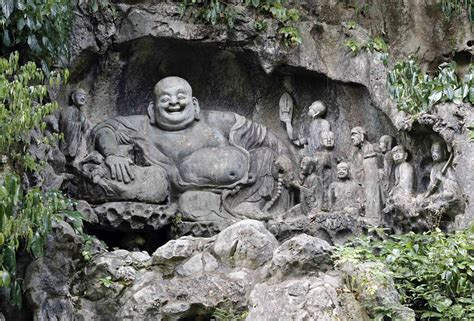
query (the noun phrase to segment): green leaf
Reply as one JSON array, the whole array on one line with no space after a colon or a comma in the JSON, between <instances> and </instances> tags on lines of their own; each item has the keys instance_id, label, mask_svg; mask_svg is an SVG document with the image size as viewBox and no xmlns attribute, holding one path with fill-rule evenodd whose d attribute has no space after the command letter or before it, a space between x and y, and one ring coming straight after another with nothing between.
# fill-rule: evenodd
<instances>
[{"instance_id":1,"label":"green leaf","mask_svg":"<svg viewBox=\"0 0 474 321\"><path fill-rule=\"evenodd\" d=\"M14 0L2 0L2 11L5 18L6 19L8 19L12 13L14 9Z\"/></svg>"},{"instance_id":2,"label":"green leaf","mask_svg":"<svg viewBox=\"0 0 474 321\"><path fill-rule=\"evenodd\" d=\"M434 91L429 97L430 104L434 105L435 104L441 100L443 93L442 91Z\"/></svg>"},{"instance_id":3,"label":"green leaf","mask_svg":"<svg viewBox=\"0 0 474 321\"><path fill-rule=\"evenodd\" d=\"M33 34L32 34L28 36L28 38L27 42L29 46L34 52L38 53L42 50L41 49L37 40L36 36Z\"/></svg>"},{"instance_id":4,"label":"green leaf","mask_svg":"<svg viewBox=\"0 0 474 321\"><path fill-rule=\"evenodd\" d=\"M21 31L25 27L26 23L24 18L22 17L20 17L17 22L17 29Z\"/></svg>"},{"instance_id":5,"label":"green leaf","mask_svg":"<svg viewBox=\"0 0 474 321\"><path fill-rule=\"evenodd\" d=\"M20 283L17 281L16 281L12 284L11 295L11 300L17 307L21 309L22 305L22 292Z\"/></svg>"},{"instance_id":6,"label":"green leaf","mask_svg":"<svg viewBox=\"0 0 474 321\"><path fill-rule=\"evenodd\" d=\"M43 251L44 243L43 239L39 233L37 233L39 232L35 233L30 243L30 250L34 257L37 258L43 255Z\"/></svg>"},{"instance_id":7,"label":"green leaf","mask_svg":"<svg viewBox=\"0 0 474 321\"><path fill-rule=\"evenodd\" d=\"M11 277L8 271L3 270L1 271L0 272L0 287L9 287L11 282Z\"/></svg>"},{"instance_id":8,"label":"green leaf","mask_svg":"<svg viewBox=\"0 0 474 321\"><path fill-rule=\"evenodd\" d=\"M9 47L11 46L11 42L8 30L5 30L3 33L3 44L5 47Z\"/></svg>"},{"instance_id":9,"label":"green leaf","mask_svg":"<svg viewBox=\"0 0 474 321\"><path fill-rule=\"evenodd\" d=\"M16 272L16 258L15 249L12 249L11 245L7 246L6 246L3 251L3 257L4 263L3 261L4 266L7 270L12 272Z\"/></svg>"}]
</instances>

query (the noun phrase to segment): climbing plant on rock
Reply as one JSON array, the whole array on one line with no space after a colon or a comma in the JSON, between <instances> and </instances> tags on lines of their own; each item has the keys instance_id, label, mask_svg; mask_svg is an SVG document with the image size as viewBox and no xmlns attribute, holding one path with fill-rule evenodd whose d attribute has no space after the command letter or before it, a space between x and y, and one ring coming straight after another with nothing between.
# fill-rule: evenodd
<instances>
[{"instance_id":1,"label":"climbing plant on rock","mask_svg":"<svg viewBox=\"0 0 474 321\"><path fill-rule=\"evenodd\" d=\"M21 0L1 0L0 20L1 54L2 56L14 51L20 51L25 58L35 60L41 64L43 70L48 71L55 63L64 64L67 60L68 56L69 36L71 29L73 15L72 10L72 1L64 0L45 0L41 1Z\"/></svg>"},{"instance_id":2,"label":"climbing plant on rock","mask_svg":"<svg viewBox=\"0 0 474 321\"><path fill-rule=\"evenodd\" d=\"M249 9L253 9L258 17L255 23L255 28L259 31L265 31L267 27L266 22L261 18L266 16L275 19L278 23L278 33L281 37L282 42L287 46L293 47L301 44L301 37L300 32L295 23L300 20L300 15L299 10L291 6L289 0L246 0L241 4ZM232 28L239 15L235 5L230 4L226 1L216 0L180 0L180 4L182 9L182 13L189 11L196 20L214 25L220 23L225 23Z\"/></svg>"},{"instance_id":3,"label":"climbing plant on rock","mask_svg":"<svg viewBox=\"0 0 474 321\"><path fill-rule=\"evenodd\" d=\"M41 128L45 126L43 121L44 117L50 114L58 108L57 102L47 102L48 94L47 85L58 86L67 79L68 74L67 70L60 72L53 72L47 77L41 69L37 67L34 62L29 62L21 66L19 64L19 54L16 52L11 54L8 59L4 58L0 58L0 133L0 155L6 155L11 166L20 176L23 172L35 170L38 166L32 157L28 152L27 148L30 142L29 137L30 131L36 128Z\"/></svg>"},{"instance_id":4,"label":"climbing plant on rock","mask_svg":"<svg viewBox=\"0 0 474 321\"><path fill-rule=\"evenodd\" d=\"M390 95L396 100L398 109L413 115L427 109L437 103L442 102L452 102L459 104L466 102L474 104L474 64L471 64L468 73L461 80L456 73L456 66L455 62L441 64L438 68L438 72L435 76L431 76L422 71L416 59L412 57L411 58L397 62L392 70L388 73L387 84Z\"/></svg>"},{"instance_id":5,"label":"climbing plant on rock","mask_svg":"<svg viewBox=\"0 0 474 321\"><path fill-rule=\"evenodd\" d=\"M5 156L12 170L0 185L0 287L10 288L10 298L15 305L21 306L22 299L21 280L17 275L17 253L22 249L36 258L42 255L47 236L50 232L55 222L63 220L67 217L77 231L82 229L82 219L79 213L71 211L72 203L61 194L56 192L44 192L35 188L24 191L20 178L24 173L37 170L41 167L28 152L28 148L30 141L30 132L34 129L44 128L43 119L57 108L57 102L47 102L48 95L47 86L57 86L67 78L67 72L52 72L48 76L32 62L19 66L19 52L14 52L8 58L0 58L0 133L0 155Z\"/></svg>"}]
</instances>

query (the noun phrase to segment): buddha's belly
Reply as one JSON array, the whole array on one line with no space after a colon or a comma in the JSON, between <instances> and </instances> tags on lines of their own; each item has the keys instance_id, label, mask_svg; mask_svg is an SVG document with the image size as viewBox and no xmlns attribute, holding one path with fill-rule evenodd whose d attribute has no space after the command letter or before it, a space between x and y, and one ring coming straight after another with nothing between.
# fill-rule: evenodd
<instances>
[{"instance_id":1,"label":"buddha's belly","mask_svg":"<svg viewBox=\"0 0 474 321\"><path fill-rule=\"evenodd\" d=\"M186 183L202 185L221 186L225 186L230 185L242 179L248 174L249 162L247 155L237 148L232 146L203 148L187 156L179 165L179 170L181 177Z\"/></svg>"}]
</instances>

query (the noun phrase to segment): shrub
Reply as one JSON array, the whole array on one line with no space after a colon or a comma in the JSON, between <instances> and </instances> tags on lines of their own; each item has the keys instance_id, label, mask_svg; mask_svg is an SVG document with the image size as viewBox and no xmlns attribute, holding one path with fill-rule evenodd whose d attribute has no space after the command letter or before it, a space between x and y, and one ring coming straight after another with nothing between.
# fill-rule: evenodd
<instances>
[{"instance_id":1,"label":"shrub","mask_svg":"<svg viewBox=\"0 0 474 321\"><path fill-rule=\"evenodd\" d=\"M38 165L34 163L34 158L28 154L27 149L29 142L29 132L35 128L44 127L43 118L56 110L58 106L56 102L47 102L48 93L46 84L58 86L63 80L67 80L68 73L66 71L62 73L52 72L50 77L46 77L44 73L41 69L37 68L35 63L29 62L20 67L19 64L19 54L16 52L10 55L8 59L0 58L0 133L0 155L6 155L11 166L19 175L28 170L35 170Z\"/></svg>"},{"instance_id":2,"label":"shrub","mask_svg":"<svg viewBox=\"0 0 474 321\"><path fill-rule=\"evenodd\" d=\"M402 303L415 310L418 318L423 319L435 318L442 320L466 320L474 318L474 300L473 296L474 282L474 226L473 228L451 234L446 234L438 230L421 234L410 233L405 235L389 236L383 234L383 239L368 236L356 239L344 246L339 247L336 253L336 259L339 264L348 261L356 262L375 261L383 262L392 273L396 287L401 296Z\"/></svg>"},{"instance_id":3,"label":"shrub","mask_svg":"<svg viewBox=\"0 0 474 321\"><path fill-rule=\"evenodd\" d=\"M46 0L42 1L20 0L2 0L0 22L0 35L2 39L1 55L6 55L13 51L18 50L24 55L41 63L43 70L48 71L52 65L58 61L63 64L67 61L68 57L69 37L73 14L70 0Z\"/></svg>"},{"instance_id":4,"label":"shrub","mask_svg":"<svg viewBox=\"0 0 474 321\"><path fill-rule=\"evenodd\" d=\"M278 22L279 26L278 32L281 36L282 42L287 46L295 46L301 43L301 36L298 28L292 24L300 20L299 11L295 8L290 8L288 0L245 0L243 4L247 7L255 9L257 15L270 16ZM239 14L235 12L235 7L229 4L225 1L217 0L180 0L181 9L183 15L189 9L192 16L199 21L214 25L218 23L225 23L232 28ZM259 31L266 31L266 23L258 18L255 23L255 28Z\"/></svg>"},{"instance_id":5,"label":"shrub","mask_svg":"<svg viewBox=\"0 0 474 321\"><path fill-rule=\"evenodd\" d=\"M455 62L441 64L438 68L438 74L432 77L422 71L416 59L411 57L407 60L397 62L392 70L388 74L387 81L387 85L390 95L396 100L398 109L413 115L427 109L437 103L442 102L453 102L457 104L464 102L469 102L474 105L474 64L471 64L468 72L462 81L456 76L456 66Z\"/></svg>"}]
</instances>

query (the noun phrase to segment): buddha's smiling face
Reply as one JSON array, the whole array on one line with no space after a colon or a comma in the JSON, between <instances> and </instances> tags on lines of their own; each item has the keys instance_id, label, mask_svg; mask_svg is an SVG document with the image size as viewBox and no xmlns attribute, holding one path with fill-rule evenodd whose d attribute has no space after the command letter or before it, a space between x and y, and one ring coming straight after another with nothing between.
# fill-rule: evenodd
<instances>
[{"instance_id":1,"label":"buddha's smiling face","mask_svg":"<svg viewBox=\"0 0 474 321\"><path fill-rule=\"evenodd\" d=\"M150 117L154 116L154 119L159 127L168 130L180 130L185 128L192 124L194 120L199 118L199 106L196 98L192 97L192 89L188 82L181 78L177 77L168 77L159 81L156 85L154 90L155 98L153 110L155 112Z\"/></svg>"}]
</instances>

